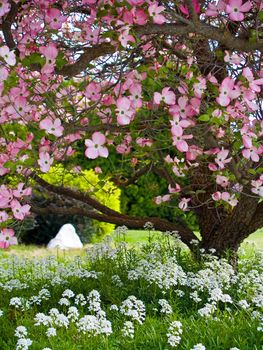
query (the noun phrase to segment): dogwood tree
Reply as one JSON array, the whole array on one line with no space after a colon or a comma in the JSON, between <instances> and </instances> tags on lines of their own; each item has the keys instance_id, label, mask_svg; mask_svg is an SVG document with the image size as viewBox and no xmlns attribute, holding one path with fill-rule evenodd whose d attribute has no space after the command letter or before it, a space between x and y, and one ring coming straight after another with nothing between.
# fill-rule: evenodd
<instances>
[{"instance_id":1,"label":"dogwood tree","mask_svg":"<svg viewBox=\"0 0 263 350\"><path fill-rule=\"evenodd\" d=\"M12 228L16 220L21 221L31 213L77 214L131 228L141 228L150 221L158 231L178 231L184 243L191 247L191 242L197 239L182 215L175 223L156 217L133 217L114 211L96 200L92 193L85 193L46 182L41 175L57 164L63 164L65 170L81 177L81 168L93 167L103 181L110 178L119 187L128 186L152 171L167 181L167 191L152 199L158 205L178 206L182 212L192 211L196 215L202 240L198 243L205 249L215 248L219 256L228 249L236 251L243 239L263 225L263 187L262 162L263 144L262 96L263 74L262 65L263 37L262 32L263 12L261 0L180 0L159 2L150 0L71 0L65 1L43 0L1 0L0 77L1 138L0 173L1 177L0 198L1 243L3 247L16 242ZM48 208L37 206L30 196L35 185L71 200L72 205ZM15 176L18 184L12 185Z\"/></svg>"}]
</instances>

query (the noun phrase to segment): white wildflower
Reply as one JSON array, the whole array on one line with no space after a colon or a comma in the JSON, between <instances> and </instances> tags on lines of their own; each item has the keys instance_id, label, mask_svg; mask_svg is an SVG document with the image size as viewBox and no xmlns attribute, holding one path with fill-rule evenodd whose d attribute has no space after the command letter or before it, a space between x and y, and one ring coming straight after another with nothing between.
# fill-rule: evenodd
<instances>
[{"instance_id":1,"label":"white wildflower","mask_svg":"<svg viewBox=\"0 0 263 350\"><path fill-rule=\"evenodd\" d=\"M172 314L173 312L171 305L169 304L167 300L163 299L159 299L158 302L158 303L161 307L161 308L160 312L166 314Z\"/></svg>"},{"instance_id":2,"label":"white wildflower","mask_svg":"<svg viewBox=\"0 0 263 350\"><path fill-rule=\"evenodd\" d=\"M52 324L52 320L50 316L48 316L43 313L37 313L35 316L34 320L35 322L35 326L39 326L42 325L47 326L51 324Z\"/></svg>"},{"instance_id":3,"label":"white wildflower","mask_svg":"<svg viewBox=\"0 0 263 350\"><path fill-rule=\"evenodd\" d=\"M130 296L125 300L123 301L120 307L120 313L121 313L132 318L132 319L137 321L141 324L144 322L145 318L145 307L144 303L140 300L139 300L134 296Z\"/></svg>"},{"instance_id":4,"label":"white wildflower","mask_svg":"<svg viewBox=\"0 0 263 350\"><path fill-rule=\"evenodd\" d=\"M62 297L67 298L73 298L75 295L73 291L69 289L67 289L62 293Z\"/></svg>"},{"instance_id":5,"label":"white wildflower","mask_svg":"<svg viewBox=\"0 0 263 350\"><path fill-rule=\"evenodd\" d=\"M28 338L21 338L19 339L18 340L16 346L16 350L28 350L28 349L32 344L32 340Z\"/></svg>"},{"instance_id":6,"label":"white wildflower","mask_svg":"<svg viewBox=\"0 0 263 350\"><path fill-rule=\"evenodd\" d=\"M74 322L78 319L79 315L78 309L76 307L72 306L70 308L69 306L68 313L68 319L72 320Z\"/></svg>"},{"instance_id":7,"label":"white wildflower","mask_svg":"<svg viewBox=\"0 0 263 350\"><path fill-rule=\"evenodd\" d=\"M190 298L193 299L194 302L198 303L202 301L202 300L198 295L197 291L193 291L195 292L190 293Z\"/></svg>"},{"instance_id":8,"label":"white wildflower","mask_svg":"<svg viewBox=\"0 0 263 350\"><path fill-rule=\"evenodd\" d=\"M88 303L87 302L83 294L79 294L77 296L76 294L75 300L75 304L77 305L84 306Z\"/></svg>"},{"instance_id":9,"label":"white wildflower","mask_svg":"<svg viewBox=\"0 0 263 350\"><path fill-rule=\"evenodd\" d=\"M16 308L21 308L22 306L22 299L18 297L13 297L12 299L11 297L9 304L10 306L14 306Z\"/></svg>"},{"instance_id":10,"label":"white wildflower","mask_svg":"<svg viewBox=\"0 0 263 350\"><path fill-rule=\"evenodd\" d=\"M27 335L27 331L26 327L22 326L18 326L15 331L15 334L14 335L19 338L25 338Z\"/></svg>"},{"instance_id":11,"label":"white wildflower","mask_svg":"<svg viewBox=\"0 0 263 350\"><path fill-rule=\"evenodd\" d=\"M98 326L98 321L96 317L92 315L86 315L80 319L77 324L76 323L79 332L87 333L93 335L97 334Z\"/></svg>"},{"instance_id":12,"label":"white wildflower","mask_svg":"<svg viewBox=\"0 0 263 350\"><path fill-rule=\"evenodd\" d=\"M174 321L170 324L167 335L168 341L168 345L169 343L171 347L175 347L179 344L181 340L182 328L182 323L179 321Z\"/></svg>"},{"instance_id":13,"label":"white wildflower","mask_svg":"<svg viewBox=\"0 0 263 350\"><path fill-rule=\"evenodd\" d=\"M206 348L203 344L199 343L195 345L194 346L191 350L206 350Z\"/></svg>"},{"instance_id":14,"label":"white wildflower","mask_svg":"<svg viewBox=\"0 0 263 350\"><path fill-rule=\"evenodd\" d=\"M239 306L244 309L248 309L250 306L248 302L244 299L242 301L241 299L238 303Z\"/></svg>"},{"instance_id":15,"label":"white wildflower","mask_svg":"<svg viewBox=\"0 0 263 350\"><path fill-rule=\"evenodd\" d=\"M113 311L118 311L119 309L117 305L113 304L110 306L110 310Z\"/></svg>"},{"instance_id":16,"label":"white wildflower","mask_svg":"<svg viewBox=\"0 0 263 350\"><path fill-rule=\"evenodd\" d=\"M66 298L65 299L64 297L60 299L58 303L63 306L63 305L68 306L70 305L70 301Z\"/></svg>"},{"instance_id":17,"label":"white wildflower","mask_svg":"<svg viewBox=\"0 0 263 350\"><path fill-rule=\"evenodd\" d=\"M50 297L50 292L46 289L44 288L40 290L38 295L41 300L48 300Z\"/></svg>"},{"instance_id":18,"label":"white wildflower","mask_svg":"<svg viewBox=\"0 0 263 350\"><path fill-rule=\"evenodd\" d=\"M56 315L53 320L55 325L59 327L63 327L68 328L69 324L69 320L68 320L67 316L62 313L61 313L57 315Z\"/></svg>"},{"instance_id":19,"label":"white wildflower","mask_svg":"<svg viewBox=\"0 0 263 350\"><path fill-rule=\"evenodd\" d=\"M51 337L56 336L57 332L56 334L56 329L53 327L51 327L47 329L46 333L47 337Z\"/></svg>"},{"instance_id":20,"label":"white wildflower","mask_svg":"<svg viewBox=\"0 0 263 350\"><path fill-rule=\"evenodd\" d=\"M133 339L134 337L134 326L132 322L130 321L126 321L124 324L124 325L121 331L124 337L130 338Z\"/></svg>"},{"instance_id":21,"label":"white wildflower","mask_svg":"<svg viewBox=\"0 0 263 350\"><path fill-rule=\"evenodd\" d=\"M215 312L216 308L214 304L207 304L209 303L205 304L205 306L197 311L202 317L207 317L211 315Z\"/></svg>"}]
</instances>

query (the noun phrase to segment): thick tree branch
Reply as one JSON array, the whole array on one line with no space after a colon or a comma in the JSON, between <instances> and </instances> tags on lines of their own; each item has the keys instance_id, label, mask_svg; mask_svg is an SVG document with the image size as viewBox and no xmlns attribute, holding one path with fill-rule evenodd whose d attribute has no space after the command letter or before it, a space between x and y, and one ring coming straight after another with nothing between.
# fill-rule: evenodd
<instances>
[{"instance_id":1,"label":"thick tree branch","mask_svg":"<svg viewBox=\"0 0 263 350\"><path fill-rule=\"evenodd\" d=\"M118 213L117 211L113 210L106 206L102 204L93 198L86 194L81 192L74 191L68 188L57 186L50 184L41 178L35 173L33 175L34 180L41 186L47 190L54 193L70 198L80 201L89 205L100 212L106 215L117 216L115 215L121 216L125 218L127 216L126 215Z\"/></svg>"},{"instance_id":2,"label":"thick tree branch","mask_svg":"<svg viewBox=\"0 0 263 350\"><path fill-rule=\"evenodd\" d=\"M16 48L16 44L13 38L12 32L11 31L11 27L15 20L16 15L17 17L18 11L18 4L10 0L11 8L9 12L3 22L1 28L3 32L4 37L6 44L9 48L11 50L15 49Z\"/></svg>"},{"instance_id":3,"label":"thick tree branch","mask_svg":"<svg viewBox=\"0 0 263 350\"><path fill-rule=\"evenodd\" d=\"M63 75L68 77L72 77L77 75L86 69L88 64L95 59L99 57L107 55L112 54L116 52L116 48L109 43L104 43L102 44L96 45L92 47L85 48L83 53L81 54L79 58L75 63L66 65L61 69L56 71L57 74Z\"/></svg>"},{"instance_id":4,"label":"thick tree branch","mask_svg":"<svg viewBox=\"0 0 263 350\"><path fill-rule=\"evenodd\" d=\"M105 215L97 213L97 212L74 207L68 208L40 208L35 206L31 206L31 210L35 213L41 215L45 215L51 213L55 213L58 215L76 215L85 216L94 219L118 225L124 225L132 229L143 229L145 224L148 222L151 222L156 230L163 232L172 232L177 231L181 237L182 241L189 246L192 239L198 239L191 230L187 227L183 225L179 224L172 223L166 220L155 217L145 217L143 218L126 216L125 218L121 216L117 216Z\"/></svg>"},{"instance_id":5,"label":"thick tree branch","mask_svg":"<svg viewBox=\"0 0 263 350\"><path fill-rule=\"evenodd\" d=\"M172 23L160 25L156 24L149 24L142 27L136 26L136 32L140 35L160 34L169 35L173 35L184 36L190 34L197 34L204 38L217 41L222 44L227 48L231 50L236 50L246 52L250 52L256 50L263 52L263 41L251 42L247 40L234 36L227 30L224 31L218 28L204 23L196 24L192 23L188 25L182 24Z\"/></svg>"}]
</instances>

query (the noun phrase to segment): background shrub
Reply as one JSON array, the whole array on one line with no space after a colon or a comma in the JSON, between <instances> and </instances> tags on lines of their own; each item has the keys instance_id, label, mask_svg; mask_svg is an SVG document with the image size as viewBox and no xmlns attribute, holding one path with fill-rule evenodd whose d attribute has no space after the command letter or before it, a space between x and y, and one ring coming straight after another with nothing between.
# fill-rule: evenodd
<instances>
[{"instance_id":1,"label":"background shrub","mask_svg":"<svg viewBox=\"0 0 263 350\"><path fill-rule=\"evenodd\" d=\"M109 234L114 230L115 226L111 224L101 222L84 217L73 215L65 215L50 214L46 215L38 215L26 219L25 222L16 229L20 241L24 243L37 244L47 244L51 238L55 236L61 226L67 223L73 224L83 243L87 243L94 239L97 239ZM98 175L92 170L84 170L78 173L73 173L60 166L51 169L47 174L43 174L42 178L53 185L69 187L75 190L86 192L95 197L101 203L117 211L120 211L120 190L115 187L110 181L100 180ZM67 200L57 195L53 195L44 191L44 189L39 187L34 191L33 198L33 202L43 207L55 207L59 206L66 207L74 206L83 207L83 204L72 200Z\"/></svg>"}]
</instances>

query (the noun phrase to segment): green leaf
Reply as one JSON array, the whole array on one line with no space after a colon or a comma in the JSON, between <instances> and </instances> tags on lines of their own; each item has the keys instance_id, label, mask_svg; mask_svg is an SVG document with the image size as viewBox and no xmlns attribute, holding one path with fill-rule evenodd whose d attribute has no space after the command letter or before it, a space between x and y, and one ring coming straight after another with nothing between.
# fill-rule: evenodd
<instances>
[{"instance_id":1,"label":"green leaf","mask_svg":"<svg viewBox=\"0 0 263 350\"><path fill-rule=\"evenodd\" d=\"M256 175L256 171L253 169L249 169L248 172L253 175Z\"/></svg>"},{"instance_id":2,"label":"green leaf","mask_svg":"<svg viewBox=\"0 0 263 350\"><path fill-rule=\"evenodd\" d=\"M262 173L263 175L263 167L259 167L261 168L257 168L256 172L261 175Z\"/></svg>"},{"instance_id":3,"label":"green leaf","mask_svg":"<svg viewBox=\"0 0 263 350\"><path fill-rule=\"evenodd\" d=\"M204 114L198 117L198 119L199 121L206 122L210 120L210 116L208 114Z\"/></svg>"},{"instance_id":4,"label":"green leaf","mask_svg":"<svg viewBox=\"0 0 263 350\"><path fill-rule=\"evenodd\" d=\"M34 53L29 56L25 57L22 61L22 64L24 67L29 66L33 64L40 64L38 65L43 66L45 63L45 58L43 57L38 53Z\"/></svg>"},{"instance_id":5,"label":"green leaf","mask_svg":"<svg viewBox=\"0 0 263 350\"><path fill-rule=\"evenodd\" d=\"M56 66L59 70L62 69L67 62L66 58L65 57L63 52L60 52L57 57L56 62Z\"/></svg>"}]
</instances>

